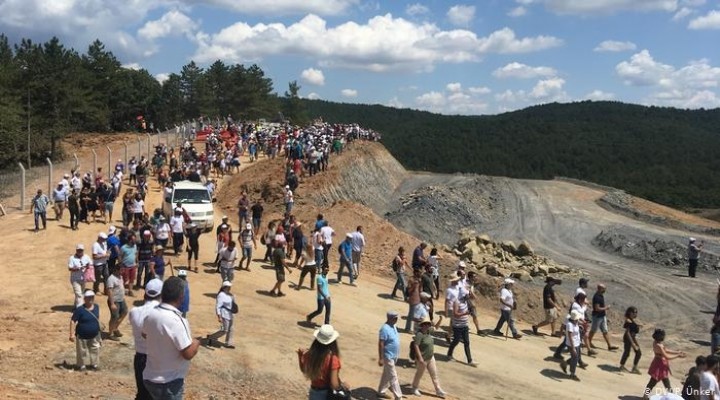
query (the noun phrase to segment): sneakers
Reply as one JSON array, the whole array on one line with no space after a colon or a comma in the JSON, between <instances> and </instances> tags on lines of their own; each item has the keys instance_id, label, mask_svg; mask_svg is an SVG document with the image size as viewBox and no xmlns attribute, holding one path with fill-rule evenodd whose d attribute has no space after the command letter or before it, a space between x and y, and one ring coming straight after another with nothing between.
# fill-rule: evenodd
<instances>
[{"instance_id":1,"label":"sneakers","mask_svg":"<svg viewBox=\"0 0 720 400\"><path fill-rule=\"evenodd\" d=\"M538 335L538 329L537 325L533 325L532 328L532 330L534 335Z\"/></svg>"},{"instance_id":2,"label":"sneakers","mask_svg":"<svg viewBox=\"0 0 720 400\"><path fill-rule=\"evenodd\" d=\"M118 330L116 330L113 332L113 336L118 337L118 338L123 336L123 334Z\"/></svg>"},{"instance_id":3,"label":"sneakers","mask_svg":"<svg viewBox=\"0 0 720 400\"><path fill-rule=\"evenodd\" d=\"M497 330L493 330L492 333L493 335L498 336L503 336L503 333Z\"/></svg>"},{"instance_id":4,"label":"sneakers","mask_svg":"<svg viewBox=\"0 0 720 400\"><path fill-rule=\"evenodd\" d=\"M593 350L594 349L589 349L588 351L588 355L590 356L594 356L598 354L597 351Z\"/></svg>"},{"instance_id":5,"label":"sneakers","mask_svg":"<svg viewBox=\"0 0 720 400\"><path fill-rule=\"evenodd\" d=\"M563 356L561 354L555 353L554 355L553 353L553 358L556 359L560 360L564 360Z\"/></svg>"},{"instance_id":6,"label":"sneakers","mask_svg":"<svg viewBox=\"0 0 720 400\"><path fill-rule=\"evenodd\" d=\"M586 369L588 365L587 363L581 363L577 365L579 366L579 367L583 369Z\"/></svg>"},{"instance_id":7,"label":"sneakers","mask_svg":"<svg viewBox=\"0 0 720 400\"><path fill-rule=\"evenodd\" d=\"M413 389L413 393L414 395L419 397L423 395L422 394L419 390L420 389Z\"/></svg>"},{"instance_id":8,"label":"sneakers","mask_svg":"<svg viewBox=\"0 0 720 400\"><path fill-rule=\"evenodd\" d=\"M567 374L567 363L564 359L562 362L561 360L560 366L563 372Z\"/></svg>"},{"instance_id":9,"label":"sneakers","mask_svg":"<svg viewBox=\"0 0 720 400\"><path fill-rule=\"evenodd\" d=\"M610 351L614 351L619 349L619 347L617 346L609 346L608 349Z\"/></svg>"},{"instance_id":10,"label":"sneakers","mask_svg":"<svg viewBox=\"0 0 720 400\"><path fill-rule=\"evenodd\" d=\"M637 367L638 366L634 366L630 372L633 374L639 374L637 375L641 374L641 373Z\"/></svg>"},{"instance_id":11,"label":"sneakers","mask_svg":"<svg viewBox=\"0 0 720 400\"><path fill-rule=\"evenodd\" d=\"M385 399L390 399L391 397L385 392L378 392L377 395L378 398Z\"/></svg>"},{"instance_id":12,"label":"sneakers","mask_svg":"<svg viewBox=\"0 0 720 400\"><path fill-rule=\"evenodd\" d=\"M477 368L478 367L478 363L473 361L472 361L468 363L469 366Z\"/></svg>"},{"instance_id":13,"label":"sneakers","mask_svg":"<svg viewBox=\"0 0 720 400\"><path fill-rule=\"evenodd\" d=\"M571 375L570 379L577 382L580 382L579 376L578 378L576 375Z\"/></svg>"},{"instance_id":14,"label":"sneakers","mask_svg":"<svg viewBox=\"0 0 720 400\"><path fill-rule=\"evenodd\" d=\"M446 394L442 389L438 389L436 392L436 396L444 399Z\"/></svg>"},{"instance_id":15,"label":"sneakers","mask_svg":"<svg viewBox=\"0 0 720 400\"><path fill-rule=\"evenodd\" d=\"M512 336L514 337L513 338L517 340L521 339L522 338L522 334L516 334Z\"/></svg>"},{"instance_id":16,"label":"sneakers","mask_svg":"<svg viewBox=\"0 0 720 400\"><path fill-rule=\"evenodd\" d=\"M620 368L621 372L631 373L631 371L627 369L624 365L621 365Z\"/></svg>"}]
</instances>

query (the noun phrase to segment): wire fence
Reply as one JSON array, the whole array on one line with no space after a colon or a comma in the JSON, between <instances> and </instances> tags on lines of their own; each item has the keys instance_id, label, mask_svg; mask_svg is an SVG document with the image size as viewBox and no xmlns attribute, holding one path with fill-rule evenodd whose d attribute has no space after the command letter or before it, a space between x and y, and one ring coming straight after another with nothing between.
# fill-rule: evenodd
<instances>
[{"instance_id":1,"label":"wire fence","mask_svg":"<svg viewBox=\"0 0 720 400\"><path fill-rule=\"evenodd\" d=\"M182 145L185 139L190 137L195 121L188 121L171 128L166 128L163 132L159 129L153 133L138 133L135 140L113 141L112 136L108 136L108 143L94 147L80 155L70 150L68 156L63 161L54 162L47 158L45 164L28 168L20 162L15 169L0 171L0 203L4 206L5 212L9 213L28 210L32 199L37 189L41 189L50 196L55 185L62 179L64 174L74 171L89 171L94 178L96 170L101 166L106 175L113 173L115 164L119 159L125 166L132 157L139 159L143 156L147 158L152 158L155 146L162 144L176 148Z\"/></svg>"}]
</instances>

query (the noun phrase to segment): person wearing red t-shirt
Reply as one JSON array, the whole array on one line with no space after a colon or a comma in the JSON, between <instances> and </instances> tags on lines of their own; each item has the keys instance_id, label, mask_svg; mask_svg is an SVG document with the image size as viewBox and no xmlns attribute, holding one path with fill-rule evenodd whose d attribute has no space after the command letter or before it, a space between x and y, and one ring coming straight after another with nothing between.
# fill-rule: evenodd
<instances>
[{"instance_id":1,"label":"person wearing red t-shirt","mask_svg":"<svg viewBox=\"0 0 720 400\"><path fill-rule=\"evenodd\" d=\"M325 324L314 332L315 339L309 349L297 349L299 367L304 376L311 381L308 400L324 400L328 397L328 393L341 391L347 394L351 393L345 381L341 382L339 375L341 364L340 354L337 342L339 334L331 325Z\"/></svg>"}]
</instances>

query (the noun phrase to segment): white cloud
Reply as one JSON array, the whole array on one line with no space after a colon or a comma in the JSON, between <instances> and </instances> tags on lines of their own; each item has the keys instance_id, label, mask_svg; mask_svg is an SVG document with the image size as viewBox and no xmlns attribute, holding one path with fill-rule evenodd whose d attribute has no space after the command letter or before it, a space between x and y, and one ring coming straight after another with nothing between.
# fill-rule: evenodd
<instances>
[{"instance_id":1,"label":"white cloud","mask_svg":"<svg viewBox=\"0 0 720 400\"><path fill-rule=\"evenodd\" d=\"M320 66L364 69L377 72L396 70L430 71L437 63L453 63L476 62L489 53L524 53L538 51L562 45L564 41L551 36L542 36L518 38L510 28L495 31L485 38L467 30L442 31L432 23L416 23L387 14L373 17L364 24L349 22L329 28L325 20L315 15L309 15L297 22L287 26L281 23L249 25L243 22L238 22L212 35L200 33L195 36L199 46L193 58L199 62L210 62L220 58L229 62L240 62L255 61L269 55L285 55L304 56L316 61Z\"/></svg>"},{"instance_id":2,"label":"white cloud","mask_svg":"<svg viewBox=\"0 0 720 400\"><path fill-rule=\"evenodd\" d=\"M198 26L196 22L182 12L176 10L172 10L164 14L160 19L146 22L138 31L138 36L144 39L151 41L160 38L181 35L181 34L190 35L195 31Z\"/></svg>"},{"instance_id":3,"label":"white cloud","mask_svg":"<svg viewBox=\"0 0 720 400\"><path fill-rule=\"evenodd\" d=\"M310 92L312 93L308 94L307 98L311 100L316 100L321 99L320 95L314 92Z\"/></svg>"},{"instance_id":4,"label":"white cloud","mask_svg":"<svg viewBox=\"0 0 720 400\"><path fill-rule=\"evenodd\" d=\"M205 3L244 14L256 14L265 16L272 15L299 15L311 13L322 15L336 15L341 14L347 11L353 6L362 4L360 0L304 0L300 1L296 0L206 0ZM179 0L192 5L198 3L198 0Z\"/></svg>"},{"instance_id":5,"label":"white cloud","mask_svg":"<svg viewBox=\"0 0 720 400\"><path fill-rule=\"evenodd\" d=\"M624 11L630 11L647 12L654 11L675 12L678 7L678 0L542 0L548 9L558 14L594 15L601 14L613 14Z\"/></svg>"},{"instance_id":6,"label":"white cloud","mask_svg":"<svg viewBox=\"0 0 720 400\"><path fill-rule=\"evenodd\" d=\"M417 3L408 5L407 6L405 10L405 13L411 16L414 16L426 14L429 12L429 8L421 4Z\"/></svg>"},{"instance_id":7,"label":"white cloud","mask_svg":"<svg viewBox=\"0 0 720 400\"><path fill-rule=\"evenodd\" d=\"M623 42L619 41L607 40L600 43L594 50L596 52L614 52L631 51L637 48L636 44L628 41Z\"/></svg>"},{"instance_id":8,"label":"white cloud","mask_svg":"<svg viewBox=\"0 0 720 400\"><path fill-rule=\"evenodd\" d=\"M538 81L537 83L530 93L529 96L534 99L547 102L558 101L565 101L569 98L567 94L563 89L565 82L562 78L556 77Z\"/></svg>"},{"instance_id":9,"label":"white cloud","mask_svg":"<svg viewBox=\"0 0 720 400\"><path fill-rule=\"evenodd\" d=\"M159 73L154 76L157 81L162 84L169 79L170 74L166 73Z\"/></svg>"},{"instance_id":10,"label":"white cloud","mask_svg":"<svg viewBox=\"0 0 720 400\"><path fill-rule=\"evenodd\" d=\"M398 108L403 108L405 107L403 103L399 100L397 96L389 100L385 105L389 107Z\"/></svg>"},{"instance_id":11,"label":"white cloud","mask_svg":"<svg viewBox=\"0 0 720 400\"><path fill-rule=\"evenodd\" d=\"M454 82L455 83L450 83L446 85L446 89L450 92L459 92L462 90L462 86L460 83Z\"/></svg>"},{"instance_id":12,"label":"white cloud","mask_svg":"<svg viewBox=\"0 0 720 400\"><path fill-rule=\"evenodd\" d=\"M476 10L475 6L463 5L455 5L450 8L447 13L447 16L449 20L453 25L465 27L469 25L472 20L474 19Z\"/></svg>"},{"instance_id":13,"label":"white cloud","mask_svg":"<svg viewBox=\"0 0 720 400\"><path fill-rule=\"evenodd\" d=\"M468 87L468 92L474 95L483 95L491 93L493 91L489 88L485 87Z\"/></svg>"},{"instance_id":14,"label":"white cloud","mask_svg":"<svg viewBox=\"0 0 720 400\"><path fill-rule=\"evenodd\" d=\"M529 5L535 2L537 0L515 0L516 3L524 5Z\"/></svg>"},{"instance_id":15,"label":"white cloud","mask_svg":"<svg viewBox=\"0 0 720 400\"><path fill-rule=\"evenodd\" d=\"M527 9L521 5L510 10L507 14L508 16L513 17L521 17L526 15L527 13Z\"/></svg>"},{"instance_id":16,"label":"white cloud","mask_svg":"<svg viewBox=\"0 0 720 400\"><path fill-rule=\"evenodd\" d=\"M129 64L124 64L123 63L122 68L134 70L141 70L142 68L142 66L138 63L127 63Z\"/></svg>"},{"instance_id":17,"label":"white cloud","mask_svg":"<svg viewBox=\"0 0 720 400\"><path fill-rule=\"evenodd\" d=\"M306 83L313 85L319 86L323 86L325 83L325 78L322 70L311 68L309 68L302 71L301 75L301 79Z\"/></svg>"},{"instance_id":18,"label":"white cloud","mask_svg":"<svg viewBox=\"0 0 720 400\"><path fill-rule=\"evenodd\" d=\"M605 92L601 90L595 90L591 92L587 94L586 94L584 98L589 100L600 101L614 100L615 98L615 94L607 92Z\"/></svg>"},{"instance_id":19,"label":"white cloud","mask_svg":"<svg viewBox=\"0 0 720 400\"><path fill-rule=\"evenodd\" d=\"M693 11L692 9L687 7L684 7L677 11L672 18L673 21L678 21L683 19L694 13L694 9Z\"/></svg>"},{"instance_id":20,"label":"white cloud","mask_svg":"<svg viewBox=\"0 0 720 400\"><path fill-rule=\"evenodd\" d=\"M650 104L658 104L684 108L713 107L717 106L718 97L716 92L720 86L720 68L710 65L708 59L695 60L680 68L656 61L646 49L632 56L630 60L619 63L616 67L617 74L627 85L651 87L657 91L650 95L647 101ZM701 104L704 99L707 103Z\"/></svg>"},{"instance_id":21,"label":"white cloud","mask_svg":"<svg viewBox=\"0 0 720 400\"><path fill-rule=\"evenodd\" d=\"M707 15L696 18L691 21L688 26L689 29L698 30L716 29L720 29L720 11L716 10L711 10L713 11L709 11Z\"/></svg>"},{"instance_id":22,"label":"white cloud","mask_svg":"<svg viewBox=\"0 0 720 400\"><path fill-rule=\"evenodd\" d=\"M353 89L343 89L341 92L341 93L343 97L352 98L357 97L358 93L357 90Z\"/></svg>"},{"instance_id":23,"label":"white cloud","mask_svg":"<svg viewBox=\"0 0 720 400\"><path fill-rule=\"evenodd\" d=\"M523 64L517 62L513 62L495 70L492 74L497 78L512 78L529 79L541 77L551 77L557 75L557 71L550 67L541 66L537 67L533 67Z\"/></svg>"}]
</instances>

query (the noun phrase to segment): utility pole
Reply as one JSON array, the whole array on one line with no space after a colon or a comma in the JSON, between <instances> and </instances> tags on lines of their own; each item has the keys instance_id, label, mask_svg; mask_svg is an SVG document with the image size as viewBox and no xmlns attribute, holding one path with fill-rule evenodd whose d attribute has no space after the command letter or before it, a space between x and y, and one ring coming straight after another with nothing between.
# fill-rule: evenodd
<instances>
[{"instance_id":1,"label":"utility pole","mask_svg":"<svg viewBox=\"0 0 720 400\"><path fill-rule=\"evenodd\" d=\"M30 117L31 113L30 108L30 88L28 84L27 95L27 160L28 168L31 168L31 152L30 148L31 140L31 132Z\"/></svg>"}]
</instances>

